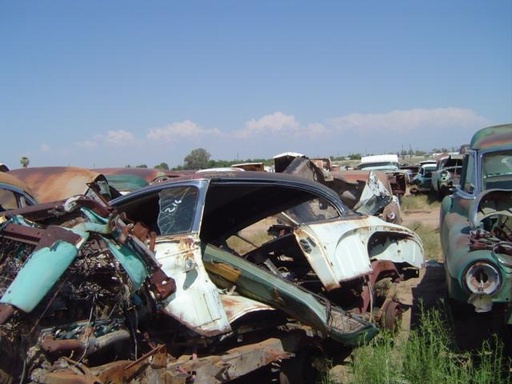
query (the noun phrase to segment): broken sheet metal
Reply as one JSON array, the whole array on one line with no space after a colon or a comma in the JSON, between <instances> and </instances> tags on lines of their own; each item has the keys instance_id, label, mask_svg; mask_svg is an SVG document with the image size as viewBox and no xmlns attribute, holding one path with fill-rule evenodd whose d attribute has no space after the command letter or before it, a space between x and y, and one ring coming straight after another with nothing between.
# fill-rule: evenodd
<instances>
[{"instance_id":1,"label":"broken sheet metal","mask_svg":"<svg viewBox=\"0 0 512 384\"><path fill-rule=\"evenodd\" d=\"M345 345L358 345L374 337L378 330L375 325L358 316L351 315L325 298L314 295L311 292L270 273L243 259L214 247L207 246L203 259L207 269L218 285L228 289L235 287L240 294L275 307L285 312L302 323L311 326L324 337L329 337Z\"/></svg>"},{"instance_id":2,"label":"broken sheet metal","mask_svg":"<svg viewBox=\"0 0 512 384\"><path fill-rule=\"evenodd\" d=\"M290 334L283 338L274 338L272 337L260 342L241 346L230 349L223 355L215 355L200 357L193 355L186 355L182 356L175 362L169 365L168 370L175 383L181 383L185 384L189 381L177 381L177 377L184 376L188 379L194 374L194 384L215 384L228 382L241 377L249 373L254 371L254 367L264 367L273 362L285 360L294 357L294 353L288 352L291 349L295 351L298 350L299 342L303 339L302 335ZM186 376L182 373L187 372ZM292 349L289 345L293 345Z\"/></svg>"},{"instance_id":3,"label":"broken sheet metal","mask_svg":"<svg viewBox=\"0 0 512 384\"><path fill-rule=\"evenodd\" d=\"M332 184L328 186L338 192L341 198L350 208L359 213L381 217L385 221L397 224L402 223L400 204L398 196L394 195L389 179L389 175L383 172L375 171L348 170L346 171L332 171L331 174L333 178Z\"/></svg>"},{"instance_id":4,"label":"broken sheet metal","mask_svg":"<svg viewBox=\"0 0 512 384\"><path fill-rule=\"evenodd\" d=\"M196 302L182 301L175 307L167 305L171 296L175 299L177 290L174 279L165 274L151 249L160 247L149 232L138 223L133 223L120 214L84 196L77 196L64 201L44 204L8 212L0 226L0 361L0 379L23 383L150 383L159 382L182 383L226 383L273 362L292 358L299 349L316 341L303 331L278 331L277 327L286 324L286 319L276 311L276 307L230 292L221 292L197 267L203 261L194 259L194 243L184 237L174 245L184 263L176 270L179 289L185 289L195 280L204 280L191 293ZM212 309L210 296L215 293L221 297L217 305L228 326L218 338L206 331L199 335L202 325L180 321L180 312L195 311L204 314ZM259 333L258 341L238 345L229 339L241 340L247 335ZM225 349L215 348L216 352L208 350L209 343L216 345L221 342L227 343ZM232 324L238 324L244 318L244 330L230 328ZM260 312L265 320L255 316L252 326L245 321ZM164 262L166 270L174 270ZM179 275L179 268L183 268L183 275ZM209 318L218 319L211 312ZM171 317L179 321L170 323Z\"/></svg>"},{"instance_id":5,"label":"broken sheet metal","mask_svg":"<svg viewBox=\"0 0 512 384\"><path fill-rule=\"evenodd\" d=\"M55 226L49 226L44 232L44 239L49 245L43 246L39 242L16 276L7 288L0 301L3 304L8 304L21 310L28 313L34 309L49 292L74 260L87 237L86 233L79 234L67 229ZM4 230L12 235L16 233L16 228L13 227L26 224L22 222L15 217L12 221L0 228L0 230Z\"/></svg>"},{"instance_id":6,"label":"broken sheet metal","mask_svg":"<svg viewBox=\"0 0 512 384\"><path fill-rule=\"evenodd\" d=\"M290 155L277 158L276 169L283 173L299 176L323 184L337 192L344 203L353 210L362 214L377 215L386 221L399 224L402 222L399 198L402 194L394 194L393 184L397 177L381 171L363 170L352 170L346 171L332 170L329 159L309 159L304 156L293 157L291 153Z\"/></svg>"},{"instance_id":7,"label":"broken sheet metal","mask_svg":"<svg viewBox=\"0 0 512 384\"><path fill-rule=\"evenodd\" d=\"M90 367L84 363L78 363L66 358L59 358L50 366L45 369L39 368L34 371L31 376L34 383L80 383L84 384L113 383L129 383L210 384L217 384L230 382L243 376L259 368L264 367L273 362L286 360L294 356L290 349L297 351L304 337L297 333L291 333L281 338L272 337L262 341L232 348L222 355L216 354L201 356L197 354L183 355L177 359L171 358L165 346L160 344L136 360L120 360L99 366Z\"/></svg>"},{"instance_id":8,"label":"broken sheet metal","mask_svg":"<svg viewBox=\"0 0 512 384\"><path fill-rule=\"evenodd\" d=\"M85 197L76 197L65 202L48 205L38 205L7 212L0 227L0 343L3 355L0 365L0 377L18 376L21 362L26 359L25 366L28 375L62 355L85 358L115 346L120 346L133 340L133 331L127 322L127 313L137 292L143 289L155 297L164 299L174 291L174 281L163 273L149 250L135 234L134 226L127 224L123 218ZM32 221L25 217L39 217L39 222ZM96 212L110 213L103 217ZM27 375L19 381L28 380Z\"/></svg>"},{"instance_id":9,"label":"broken sheet metal","mask_svg":"<svg viewBox=\"0 0 512 384\"><path fill-rule=\"evenodd\" d=\"M387 260L399 264L405 264L412 268L419 269L423 267L423 250L421 240L414 232L390 223L385 224L369 215L365 220L357 223L349 222L319 223L302 225L294 233L308 261L326 289L331 290L338 288L346 281L372 273L371 260ZM392 233L396 230L396 235Z\"/></svg>"},{"instance_id":10,"label":"broken sheet metal","mask_svg":"<svg viewBox=\"0 0 512 384\"><path fill-rule=\"evenodd\" d=\"M200 243L186 236L179 239L175 238L171 241L161 237L155 243L155 251L164 271L175 278L177 289L164 303L164 312L202 335L218 335L232 330L218 290L209 278L201 258L201 250Z\"/></svg>"}]
</instances>

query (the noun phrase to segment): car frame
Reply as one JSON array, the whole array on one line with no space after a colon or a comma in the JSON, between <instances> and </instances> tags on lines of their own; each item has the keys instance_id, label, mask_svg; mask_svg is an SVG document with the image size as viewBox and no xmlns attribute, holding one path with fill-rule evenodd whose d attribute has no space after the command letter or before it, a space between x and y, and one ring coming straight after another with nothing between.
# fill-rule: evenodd
<instances>
[{"instance_id":1,"label":"car frame","mask_svg":"<svg viewBox=\"0 0 512 384\"><path fill-rule=\"evenodd\" d=\"M456 186L454 192L442 200L440 211L440 239L445 261L445 270L448 296L453 304L471 304L477 313L496 311L504 324L512 325L511 301L512 297L512 237L509 236L512 205L512 124L482 128L474 134L464 156L460 185ZM491 162L494 169L490 169Z\"/></svg>"},{"instance_id":2,"label":"car frame","mask_svg":"<svg viewBox=\"0 0 512 384\"><path fill-rule=\"evenodd\" d=\"M205 245L229 249L226 243L230 237L237 236L241 230L271 215L277 215L292 206L294 199L318 198L335 213L336 218L321 220L322 224L295 222L291 218L281 214L279 218L288 224L281 227L283 233L243 255L241 259L251 259L274 272L284 266L284 262L276 269L269 267L268 258L277 256L278 248L276 244L286 236L295 247L300 244L295 250L308 260L310 272L320 278L314 294L349 287L349 281L357 281L361 294L351 308L357 313L366 313L372 310L369 305L372 300L371 285L384 276L392 276L395 282L411 272L415 277L423 264L423 251L421 241L414 232L404 227L384 221L376 217L356 214L346 207L335 192L319 183L290 175L248 171L244 172L194 174L144 188L113 200L111 204L134 220L144 222L151 228L157 221L162 223L157 210L164 209L165 203L155 201L159 195L177 188L195 188L198 192L194 216L190 218L185 231L174 235L158 229L156 255L176 253L175 240L169 241L172 237L194 239L189 248L194 265L201 266L205 257ZM187 317L185 306L170 304L168 312L174 316L179 313L181 322ZM166 270L168 274L176 277L184 271ZM312 260L304 252L304 247L314 254L318 252ZM369 286L360 279L364 276L370 277ZM333 302L347 310L346 302ZM166 207L170 212L177 208L177 204ZM347 263L342 263L340 258L347 258ZM328 243L320 246L325 239L329 239ZM226 322L218 330L229 326ZM210 286L203 289L210 290L214 287ZM268 233L275 229L270 226ZM184 293L178 290L177 296ZM216 332L213 328L207 332Z\"/></svg>"}]
</instances>

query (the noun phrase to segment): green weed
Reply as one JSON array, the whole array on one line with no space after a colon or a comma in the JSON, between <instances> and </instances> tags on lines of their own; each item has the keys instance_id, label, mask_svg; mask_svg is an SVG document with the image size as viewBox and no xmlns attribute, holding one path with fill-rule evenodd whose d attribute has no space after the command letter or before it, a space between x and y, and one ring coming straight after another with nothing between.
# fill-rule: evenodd
<instances>
[{"instance_id":1,"label":"green weed","mask_svg":"<svg viewBox=\"0 0 512 384\"><path fill-rule=\"evenodd\" d=\"M393 335L384 333L373 340L367 345L357 349L353 354L352 379L342 384L402 384L433 383L450 384L454 383L489 384L502 384L509 383L507 373L510 368L510 360L506 360L503 354L503 346L497 338L484 343L480 351L472 354L468 352L460 353L452 341L452 337L449 326L443 318L439 309L434 309L427 311L422 310L420 326L411 332L409 338L397 348Z\"/></svg>"}]
</instances>

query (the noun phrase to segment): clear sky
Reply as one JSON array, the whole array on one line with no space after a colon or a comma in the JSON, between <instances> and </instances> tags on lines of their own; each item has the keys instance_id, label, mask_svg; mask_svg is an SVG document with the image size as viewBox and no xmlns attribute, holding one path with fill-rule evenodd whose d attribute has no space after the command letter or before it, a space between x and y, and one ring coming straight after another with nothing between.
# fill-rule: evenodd
<instances>
[{"instance_id":1,"label":"clear sky","mask_svg":"<svg viewBox=\"0 0 512 384\"><path fill-rule=\"evenodd\" d=\"M31 166L63 165L101 167L167 163L171 167L181 165L185 156L195 148L205 148L214 160L269 158L281 152L292 151L316 157L393 152L412 149L452 148L465 144L479 127L512 122L512 0L222 0L88 1L0 0L0 130L3 138L0 161L12 168L19 168L21 156L28 156Z\"/></svg>"}]
</instances>

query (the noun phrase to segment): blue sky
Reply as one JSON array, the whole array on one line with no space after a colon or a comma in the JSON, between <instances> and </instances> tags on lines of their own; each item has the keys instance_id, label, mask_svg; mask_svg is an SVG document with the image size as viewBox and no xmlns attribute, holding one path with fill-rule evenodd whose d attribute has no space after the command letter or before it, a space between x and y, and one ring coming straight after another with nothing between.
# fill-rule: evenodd
<instances>
[{"instance_id":1,"label":"blue sky","mask_svg":"<svg viewBox=\"0 0 512 384\"><path fill-rule=\"evenodd\" d=\"M182 164L185 156L196 148L205 148L215 160L268 158L285 151L301 152L311 157L394 152L409 148L425 150L456 147L467 142L476 130L485 126L512 122L512 0L360 0L291 1L267 0L52 1L0 0L0 125L3 147L0 162L17 169L21 156L28 156L31 166L64 165L99 167L166 163L172 167Z\"/></svg>"}]
</instances>

